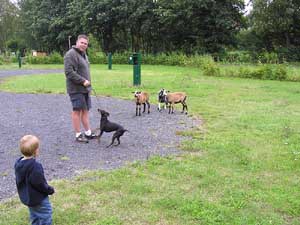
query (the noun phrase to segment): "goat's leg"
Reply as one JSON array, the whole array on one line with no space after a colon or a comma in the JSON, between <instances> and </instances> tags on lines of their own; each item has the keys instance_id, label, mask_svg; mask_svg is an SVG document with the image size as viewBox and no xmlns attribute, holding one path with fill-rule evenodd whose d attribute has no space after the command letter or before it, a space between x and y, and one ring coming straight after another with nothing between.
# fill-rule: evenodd
<instances>
[{"instance_id":1,"label":"goat's leg","mask_svg":"<svg viewBox=\"0 0 300 225\"><path fill-rule=\"evenodd\" d=\"M174 111L174 102L172 105L172 112L171 112L173 115Z\"/></svg>"},{"instance_id":2,"label":"goat's leg","mask_svg":"<svg viewBox=\"0 0 300 225\"><path fill-rule=\"evenodd\" d=\"M184 113L185 105L185 103L183 102L181 102L182 106L182 112L180 113Z\"/></svg>"},{"instance_id":3,"label":"goat's leg","mask_svg":"<svg viewBox=\"0 0 300 225\"><path fill-rule=\"evenodd\" d=\"M169 110L169 115L171 112L171 104L172 106L171 102L168 106Z\"/></svg>"},{"instance_id":4,"label":"goat's leg","mask_svg":"<svg viewBox=\"0 0 300 225\"><path fill-rule=\"evenodd\" d=\"M139 103L139 116L141 116L141 105Z\"/></svg>"},{"instance_id":5,"label":"goat's leg","mask_svg":"<svg viewBox=\"0 0 300 225\"><path fill-rule=\"evenodd\" d=\"M146 103L143 103L143 113L145 113L146 105Z\"/></svg>"},{"instance_id":6,"label":"goat's leg","mask_svg":"<svg viewBox=\"0 0 300 225\"><path fill-rule=\"evenodd\" d=\"M188 108L186 102L185 104L186 114L188 114Z\"/></svg>"},{"instance_id":7,"label":"goat's leg","mask_svg":"<svg viewBox=\"0 0 300 225\"><path fill-rule=\"evenodd\" d=\"M138 104L136 104L136 116L138 116Z\"/></svg>"},{"instance_id":8,"label":"goat's leg","mask_svg":"<svg viewBox=\"0 0 300 225\"><path fill-rule=\"evenodd\" d=\"M150 112L150 105L149 101L146 101L148 108L148 115Z\"/></svg>"}]
</instances>

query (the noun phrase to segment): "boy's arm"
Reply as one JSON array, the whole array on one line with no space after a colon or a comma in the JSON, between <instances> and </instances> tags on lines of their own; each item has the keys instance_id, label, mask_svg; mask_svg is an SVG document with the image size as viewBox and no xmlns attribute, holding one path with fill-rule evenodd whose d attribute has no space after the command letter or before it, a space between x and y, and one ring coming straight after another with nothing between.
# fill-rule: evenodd
<instances>
[{"instance_id":1,"label":"boy's arm","mask_svg":"<svg viewBox=\"0 0 300 225\"><path fill-rule=\"evenodd\" d=\"M48 184L44 176L44 173L43 168L40 164L36 164L35 168L32 172L30 176L30 180L29 180L32 186L37 190L42 193L49 194L47 195L51 195L55 192L53 187L49 185Z\"/></svg>"}]
</instances>

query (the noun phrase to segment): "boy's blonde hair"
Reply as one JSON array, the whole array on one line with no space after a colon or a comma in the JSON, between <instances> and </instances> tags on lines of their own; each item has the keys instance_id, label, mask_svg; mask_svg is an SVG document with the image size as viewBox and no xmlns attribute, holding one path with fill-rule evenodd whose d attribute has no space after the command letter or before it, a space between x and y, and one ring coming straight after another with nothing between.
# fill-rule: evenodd
<instances>
[{"instance_id":1,"label":"boy's blonde hair","mask_svg":"<svg viewBox=\"0 0 300 225\"><path fill-rule=\"evenodd\" d=\"M26 135L22 137L20 141L20 150L23 155L27 157L34 156L35 156L36 152L36 151L39 147L39 140L36 136L32 135Z\"/></svg>"}]
</instances>

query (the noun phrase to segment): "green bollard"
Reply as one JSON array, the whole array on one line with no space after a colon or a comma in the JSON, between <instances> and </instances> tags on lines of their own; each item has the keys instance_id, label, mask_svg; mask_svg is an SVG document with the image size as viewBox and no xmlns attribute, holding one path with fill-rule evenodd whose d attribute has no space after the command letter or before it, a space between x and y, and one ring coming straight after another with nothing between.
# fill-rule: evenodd
<instances>
[{"instance_id":1,"label":"green bollard","mask_svg":"<svg viewBox=\"0 0 300 225\"><path fill-rule=\"evenodd\" d=\"M21 68L22 62L21 54L19 52L18 55L18 60L19 68Z\"/></svg>"},{"instance_id":2,"label":"green bollard","mask_svg":"<svg viewBox=\"0 0 300 225\"><path fill-rule=\"evenodd\" d=\"M141 85L141 54L139 53L133 53L132 57L133 65L133 85L136 86Z\"/></svg>"},{"instance_id":3,"label":"green bollard","mask_svg":"<svg viewBox=\"0 0 300 225\"><path fill-rule=\"evenodd\" d=\"M111 70L112 68L112 53L108 53L108 69Z\"/></svg>"}]
</instances>

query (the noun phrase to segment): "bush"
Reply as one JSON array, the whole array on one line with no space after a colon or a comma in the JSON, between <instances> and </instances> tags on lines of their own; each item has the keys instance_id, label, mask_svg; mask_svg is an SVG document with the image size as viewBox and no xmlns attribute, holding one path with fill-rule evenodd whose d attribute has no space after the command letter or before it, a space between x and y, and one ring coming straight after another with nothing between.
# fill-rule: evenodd
<instances>
[{"instance_id":1,"label":"bush","mask_svg":"<svg viewBox=\"0 0 300 225\"><path fill-rule=\"evenodd\" d=\"M35 56L37 57L31 56L27 56L26 59L27 63L32 64L49 64L49 57L47 56Z\"/></svg>"},{"instance_id":2,"label":"bush","mask_svg":"<svg viewBox=\"0 0 300 225\"><path fill-rule=\"evenodd\" d=\"M107 58L104 53L97 51L93 49L89 49L88 54L88 58L90 63L93 64L103 64L107 63L107 59L105 58Z\"/></svg>"},{"instance_id":3,"label":"bush","mask_svg":"<svg viewBox=\"0 0 300 225\"><path fill-rule=\"evenodd\" d=\"M11 63L13 58L14 58L16 57L12 57L8 55L0 55L0 65L8 64Z\"/></svg>"},{"instance_id":4,"label":"bush","mask_svg":"<svg viewBox=\"0 0 300 225\"><path fill-rule=\"evenodd\" d=\"M262 65L255 73L260 75L257 77L252 76L255 78L267 80L287 80L287 70L286 66L282 65Z\"/></svg>"},{"instance_id":5,"label":"bush","mask_svg":"<svg viewBox=\"0 0 300 225\"><path fill-rule=\"evenodd\" d=\"M252 72L249 68L245 67L240 67L236 75L237 77L246 78L252 78Z\"/></svg>"},{"instance_id":6,"label":"bush","mask_svg":"<svg viewBox=\"0 0 300 225\"><path fill-rule=\"evenodd\" d=\"M258 62L261 63L275 64L279 63L279 61L278 54L274 52L264 52L258 55Z\"/></svg>"},{"instance_id":7,"label":"bush","mask_svg":"<svg viewBox=\"0 0 300 225\"><path fill-rule=\"evenodd\" d=\"M230 77L253 78L252 79L274 80L290 80L288 76L287 67L284 65L279 65L263 64L256 67L252 67L252 69L247 67L241 67L237 70L236 71L238 72L225 70L225 76Z\"/></svg>"},{"instance_id":8,"label":"bush","mask_svg":"<svg viewBox=\"0 0 300 225\"><path fill-rule=\"evenodd\" d=\"M287 61L292 62L296 62L300 60L300 47L298 46L292 46L288 47L277 47L275 50L276 54L277 53L281 63Z\"/></svg>"},{"instance_id":9,"label":"bush","mask_svg":"<svg viewBox=\"0 0 300 225\"><path fill-rule=\"evenodd\" d=\"M203 71L203 75L208 76L220 76L220 69L216 62L211 58L213 57L207 57L207 56L202 58L202 64L201 66Z\"/></svg>"},{"instance_id":10,"label":"bush","mask_svg":"<svg viewBox=\"0 0 300 225\"><path fill-rule=\"evenodd\" d=\"M230 52L225 52L220 58L221 61L225 63L252 63L254 61L252 55L247 51L228 51Z\"/></svg>"},{"instance_id":11,"label":"bush","mask_svg":"<svg viewBox=\"0 0 300 225\"><path fill-rule=\"evenodd\" d=\"M274 72L274 77L275 79L273 80L286 80L288 79L288 75L287 68L285 65L277 65L277 66Z\"/></svg>"},{"instance_id":12,"label":"bush","mask_svg":"<svg viewBox=\"0 0 300 225\"><path fill-rule=\"evenodd\" d=\"M48 64L62 64L63 62L63 57L57 52L52 52L54 53L50 54L50 56L48 56Z\"/></svg>"}]
</instances>

